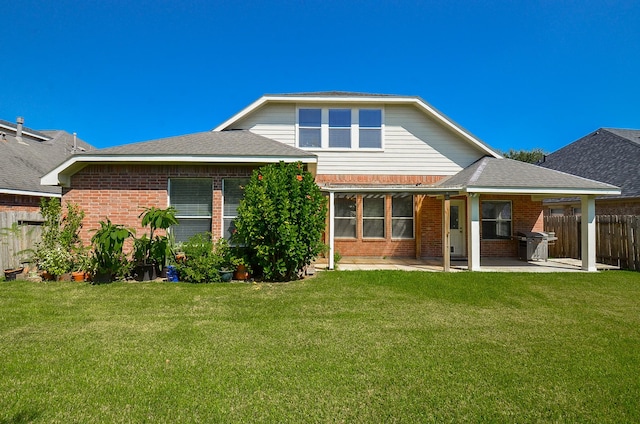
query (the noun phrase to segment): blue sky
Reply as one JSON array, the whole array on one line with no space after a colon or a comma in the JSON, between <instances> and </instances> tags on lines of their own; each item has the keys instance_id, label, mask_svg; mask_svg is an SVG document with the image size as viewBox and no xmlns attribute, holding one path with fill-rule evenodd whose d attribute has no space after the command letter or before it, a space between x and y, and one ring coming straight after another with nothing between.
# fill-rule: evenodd
<instances>
[{"instance_id":1,"label":"blue sky","mask_svg":"<svg viewBox=\"0 0 640 424\"><path fill-rule=\"evenodd\" d=\"M0 119L12 121L23 115L27 126L36 129L64 129L97 146L102 147L208 130L235 114L263 94L335 90L420 96L491 146L501 150L542 148L549 153L601 127L640 128L640 1L620 1L329 1L160 1L0 0L2 11L0 85Z\"/></svg>"}]
</instances>

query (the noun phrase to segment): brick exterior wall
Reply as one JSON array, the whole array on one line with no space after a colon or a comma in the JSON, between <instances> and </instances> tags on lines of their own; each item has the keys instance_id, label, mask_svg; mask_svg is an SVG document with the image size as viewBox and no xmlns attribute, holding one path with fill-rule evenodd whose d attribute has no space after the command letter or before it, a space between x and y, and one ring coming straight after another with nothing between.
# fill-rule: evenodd
<instances>
[{"instance_id":1,"label":"brick exterior wall","mask_svg":"<svg viewBox=\"0 0 640 424\"><path fill-rule=\"evenodd\" d=\"M29 196L13 194L0 194L0 212L14 211L35 212L39 212L39 208L41 197L37 196Z\"/></svg>"},{"instance_id":2,"label":"brick exterior wall","mask_svg":"<svg viewBox=\"0 0 640 424\"><path fill-rule=\"evenodd\" d=\"M76 203L86 212L81 237L84 243L89 244L91 236L90 230L99 228L99 222L107 217L115 224L121 224L134 229L139 235L149 231L141 228L139 215L145 207L167 208L168 204L168 182L170 178L211 178L213 185L212 234L221 234L222 220L222 182L223 178L246 177L250 176L253 168L240 166L182 165L96 165L88 166L73 176L71 182L71 188L63 190L63 201Z\"/></svg>"},{"instance_id":3,"label":"brick exterior wall","mask_svg":"<svg viewBox=\"0 0 640 424\"><path fill-rule=\"evenodd\" d=\"M480 198L480 205L485 200L510 200L512 203L512 235L515 236L518 232L539 231L543 231L544 225L542 205L542 201L535 201L531 200L531 196L514 196L482 195ZM518 240L481 240L480 253L481 257L518 257ZM482 212L480 209L480 219L482 219Z\"/></svg>"},{"instance_id":4,"label":"brick exterior wall","mask_svg":"<svg viewBox=\"0 0 640 424\"><path fill-rule=\"evenodd\" d=\"M91 229L99 228L99 221L108 217L114 224L121 224L136 230L139 235L148 231L141 228L139 216L143 208L152 206L163 208L168 206L168 182L170 178L212 178L213 189L212 234L222 234L222 182L224 178L250 177L253 167L244 166L184 165L108 165L94 164L86 167L72 177L71 188L63 190L63 201L77 203L86 213L81 236L85 244L90 243ZM357 195L357 231L355 239L336 239L335 248L342 256L385 257L416 257L416 239L393 239L391 224L391 196L385 198L386 219L385 237L381 239L366 239L362 237L362 195ZM414 232L420 240L420 256L425 257L442 257L442 214L443 200L418 194L413 200L416 211L414 218ZM513 235L520 231L543 231L542 202L531 200L530 196L483 196L479 200L512 200ZM322 175L317 177L318 182L358 184L432 184L442 178L438 176L374 176L352 175L336 176ZM481 257L517 257L517 240L482 240L481 245Z\"/></svg>"}]
</instances>

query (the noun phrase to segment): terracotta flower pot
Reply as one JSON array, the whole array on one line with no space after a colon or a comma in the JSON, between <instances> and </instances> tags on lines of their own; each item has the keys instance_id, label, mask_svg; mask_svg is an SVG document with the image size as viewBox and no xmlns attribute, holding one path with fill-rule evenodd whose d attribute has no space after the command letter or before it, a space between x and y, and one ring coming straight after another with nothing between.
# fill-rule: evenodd
<instances>
[{"instance_id":1,"label":"terracotta flower pot","mask_svg":"<svg viewBox=\"0 0 640 424\"><path fill-rule=\"evenodd\" d=\"M73 281L80 282L84 281L85 279L85 273L81 271L77 271L79 272L72 272L72 277Z\"/></svg>"}]
</instances>

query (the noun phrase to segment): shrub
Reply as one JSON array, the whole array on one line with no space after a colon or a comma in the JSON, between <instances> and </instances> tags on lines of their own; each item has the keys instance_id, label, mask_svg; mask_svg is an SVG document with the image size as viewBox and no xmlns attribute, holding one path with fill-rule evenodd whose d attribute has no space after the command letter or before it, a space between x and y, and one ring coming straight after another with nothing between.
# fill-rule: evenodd
<instances>
[{"instance_id":1,"label":"shrub","mask_svg":"<svg viewBox=\"0 0 640 424\"><path fill-rule=\"evenodd\" d=\"M265 280L276 281L288 281L298 278L299 272L325 249L321 239L325 226L327 202L314 180L313 175L304 170L301 163L288 164L282 162L262 167L254 172L249 183L246 187L244 198L238 209L238 217L235 221L236 229L233 240L247 249L252 261L252 266L263 270Z\"/></svg>"},{"instance_id":2,"label":"shrub","mask_svg":"<svg viewBox=\"0 0 640 424\"><path fill-rule=\"evenodd\" d=\"M176 267L181 281L192 283L208 283L221 281L220 272L219 272L224 260L223 256L215 251L214 244L211 239L211 234L197 234L193 236L181 246L185 255L185 259L177 263Z\"/></svg>"}]
</instances>

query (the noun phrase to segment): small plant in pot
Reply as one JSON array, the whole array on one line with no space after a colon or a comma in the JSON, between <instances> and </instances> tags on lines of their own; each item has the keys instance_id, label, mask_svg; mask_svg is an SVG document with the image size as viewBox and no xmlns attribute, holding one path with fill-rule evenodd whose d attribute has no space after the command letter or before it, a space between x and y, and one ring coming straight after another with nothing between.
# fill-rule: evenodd
<instances>
[{"instance_id":1,"label":"small plant in pot","mask_svg":"<svg viewBox=\"0 0 640 424\"><path fill-rule=\"evenodd\" d=\"M91 257L89 248L85 247L79 247L74 250L72 258L72 277L73 281L85 281L87 275L91 269L92 265Z\"/></svg>"},{"instance_id":2,"label":"small plant in pot","mask_svg":"<svg viewBox=\"0 0 640 424\"><path fill-rule=\"evenodd\" d=\"M37 258L38 268L43 271L43 278L46 279L56 280L64 274L69 273L72 268L72 254L61 245L57 245L55 246L42 248L37 251Z\"/></svg>"}]
</instances>

